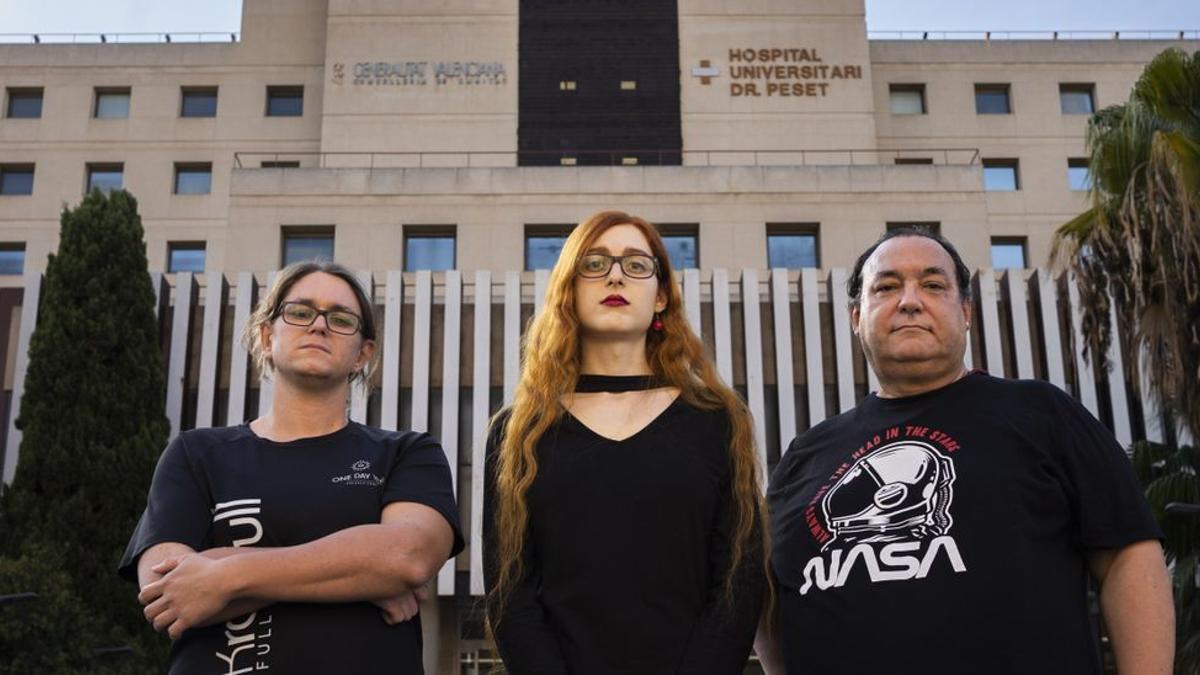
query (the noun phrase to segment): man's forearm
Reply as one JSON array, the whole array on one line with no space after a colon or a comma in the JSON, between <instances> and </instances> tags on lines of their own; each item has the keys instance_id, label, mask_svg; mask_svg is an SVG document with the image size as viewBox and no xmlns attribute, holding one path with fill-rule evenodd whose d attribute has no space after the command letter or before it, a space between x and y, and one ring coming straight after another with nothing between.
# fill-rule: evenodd
<instances>
[{"instance_id":1,"label":"man's forearm","mask_svg":"<svg viewBox=\"0 0 1200 675\"><path fill-rule=\"evenodd\" d=\"M1100 594L1101 606L1112 643L1119 673L1123 675L1168 675L1172 672L1175 632L1173 603L1170 582L1157 540L1134 544L1113 553L1106 567Z\"/></svg>"}]
</instances>

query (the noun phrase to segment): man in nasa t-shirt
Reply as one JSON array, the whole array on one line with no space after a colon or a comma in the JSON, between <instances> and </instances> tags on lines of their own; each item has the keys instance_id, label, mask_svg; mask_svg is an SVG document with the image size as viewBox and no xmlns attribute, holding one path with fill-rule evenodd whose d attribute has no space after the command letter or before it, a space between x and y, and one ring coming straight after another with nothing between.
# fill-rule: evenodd
<instances>
[{"instance_id":1,"label":"man in nasa t-shirt","mask_svg":"<svg viewBox=\"0 0 1200 675\"><path fill-rule=\"evenodd\" d=\"M774 472L768 494L773 533L772 567L778 580L779 613L771 631L763 630L756 647L769 673L1070 673L1102 672L1086 602L1089 574L1099 583L1101 607L1121 673L1171 672L1174 628L1170 588L1156 526L1124 454L1109 432L1074 400L1047 382L998 379L963 367L970 316L969 273L951 244L925 231L902 230L890 232L860 257L849 282L851 321L881 386L856 408L817 425L792 442Z\"/></svg>"}]
</instances>

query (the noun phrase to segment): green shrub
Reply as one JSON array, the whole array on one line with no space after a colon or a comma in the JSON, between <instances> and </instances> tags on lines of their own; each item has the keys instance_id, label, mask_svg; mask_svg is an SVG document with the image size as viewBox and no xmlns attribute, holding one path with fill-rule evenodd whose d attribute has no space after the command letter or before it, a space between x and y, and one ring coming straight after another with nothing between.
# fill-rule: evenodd
<instances>
[{"instance_id":1,"label":"green shrub","mask_svg":"<svg viewBox=\"0 0 1200 675\"><path fill-rule=\"evenodd\" d=\"M16 423L23 433L16 475L0 510L0 545L18 571L30 565L61 564L59 578L86 610L82 618L52 601L49 617L81 620L62 640L44 633L46 659L64 643L87 639L86 649L129 643L140 655L162 653L164 640L147 627L136 600L136 587L117 578L115 568L142 509L156 460L167 440L168 424L164 414L164 381L152 287L148 275L143 232L134 197L121 190L106 196L94 190L77 208L63 210L58 252L49 258L42 289L38 323L32 337L24 393ZM88 671L124 670L128 666L100 659ZM22 672L58 672L52 664ZM25 556L30 547L56 554ZM10 624L13 612L0 613L0 623ZM143 662L142 671L161 669ZM2 630L19 632L22 628L9 626Z\"/></svg>"}]
</instances>

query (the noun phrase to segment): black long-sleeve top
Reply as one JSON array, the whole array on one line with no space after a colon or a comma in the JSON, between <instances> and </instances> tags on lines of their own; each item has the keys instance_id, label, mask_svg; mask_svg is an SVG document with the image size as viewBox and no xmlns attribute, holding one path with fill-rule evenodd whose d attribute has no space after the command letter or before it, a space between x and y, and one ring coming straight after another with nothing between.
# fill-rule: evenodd
<instances>
[{"instance_id":1,"label":"black long-sleeve top","mask_svg":"<svg viewBox=\"0 0 1200 675\"><path fill-rule=\"evenodd\" d=\"M617 442L598 435L567 412L537 443L539 470L528 495L529 525L526 545L526 573L497 614L494 600L490 607L500 654L512 675L591 674L741 674L751 648L765 590L761 548L756 535L737 571L732 605L725 600L723 583L729 563L735 512L730 484L729 423L725 412L698 410L678 398L658 418L629 438ZM495 422L487 443L488 465L484 523L486 576L489 591L496 585L494 467L506 413Z\"/></svg>"}]
</instances>

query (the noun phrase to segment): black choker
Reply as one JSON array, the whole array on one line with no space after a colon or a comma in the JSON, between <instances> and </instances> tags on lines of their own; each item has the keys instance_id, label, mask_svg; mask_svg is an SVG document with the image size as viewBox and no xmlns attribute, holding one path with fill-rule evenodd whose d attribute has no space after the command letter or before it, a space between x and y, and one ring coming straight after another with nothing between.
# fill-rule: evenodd
<instances>
[{"instance_id":1,"label":"black choker","mask_svg":"<svg viewBox=\"0 0 1200 675\"><path fill-rule=\"evenodd\" d=\"M600 392L617 393L631 391L639 391L658 388L665 386L653 375L614 376L610 375L580 374L575 389L575 393L593 393Z\"/></svg>"}]
</instances>

